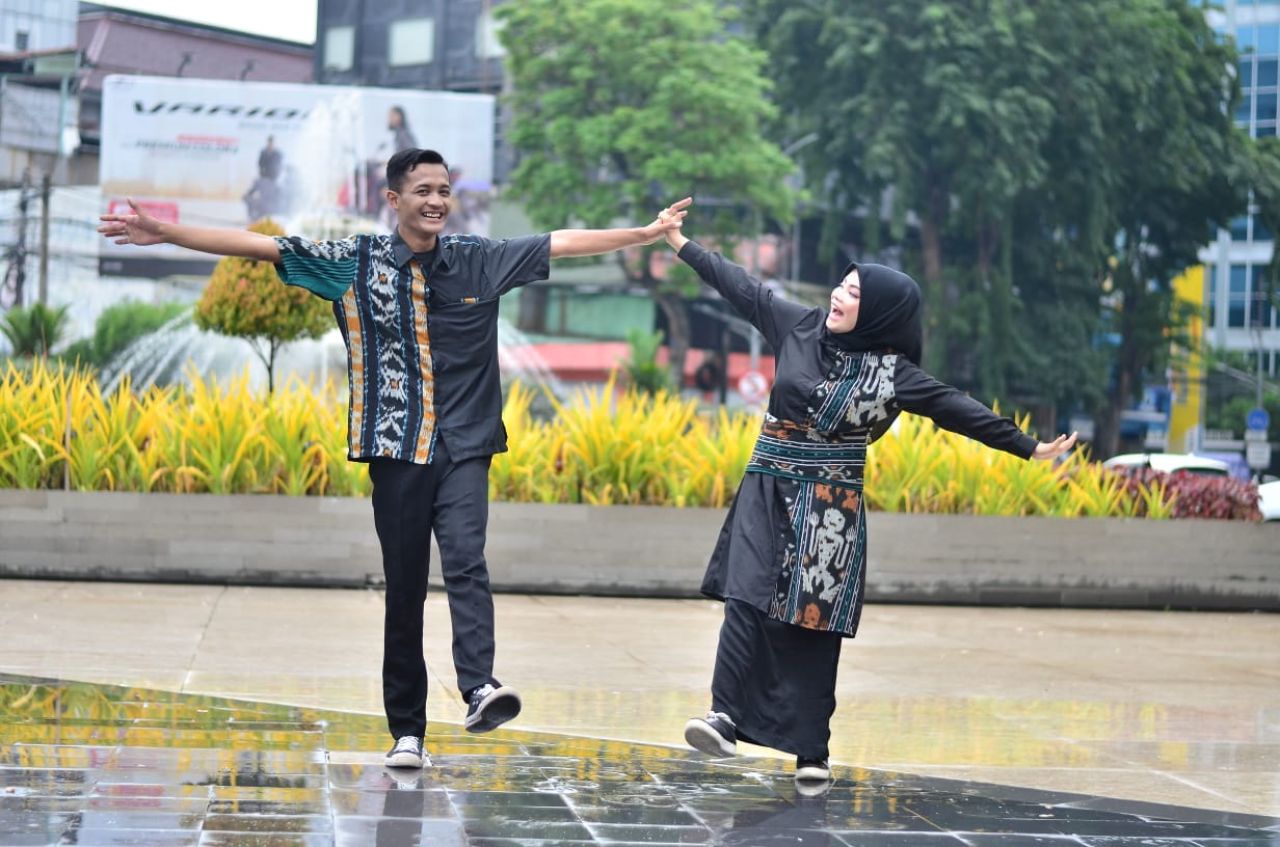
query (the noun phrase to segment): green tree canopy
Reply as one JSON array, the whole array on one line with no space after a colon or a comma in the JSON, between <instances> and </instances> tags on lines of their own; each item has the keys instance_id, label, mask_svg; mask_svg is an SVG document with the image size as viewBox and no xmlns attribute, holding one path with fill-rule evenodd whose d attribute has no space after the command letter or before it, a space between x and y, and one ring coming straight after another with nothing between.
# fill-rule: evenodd
<instances>
[{"instance_id":1,"label":"green tree canopy","mask_svg":"<svg viewBox=\"0 0 1280 847\"><path fill-rule=\"evenodd\" d=\"M763 126L774 117L762 53L726 31L726 12L713 0L671 3L660 0L524 0L498 8L513 86L514 123L510 136L522 158L511 178L511 190L540 227L611 226L621 219L647 223L666 204L690 194L696 197L689 221L689 234L725 237L758 233L760 217L789 221L795 199L785 180L793 168L789 159L763 135ZM624 263L629 278L650 288L669 321L672 368L680 374L688 341L688 325L679 288L655 280L648 261Z\"/></svg>"},{"instance_id":2,"label":"green tree canopy","mask_svg":"<svg viewBox=\"0 0 1280 847\"><path fill-rule=\"evenodd\" d=\"M1247 138L1231 124L1236 90L1233 47L1214 36L1199 5L1182 0L1091 0L1087 3L1049 4L1020 0L805 0L747 0L753 24L770 53L789 120L820 135L803 157L828 212L827 246L834 247L850 215L867 222L856 243L842 245L848 253L875 252L883 238L904 249L908 269L920 272L927 299L929 365L944 378L982 394L1031 403L1083 405L1098 410L1100 453L1114 449L1120 411L1141 387L1141 374L1157 370L1181 317L1170 284L1228 217L1242 210L1250 173Z\"/></svg>"},{"instance_id":3,"label":"green tree canopy","mask_svg":"<svg viewBox=\"0 0 1280 847\"><path fill-rule=\"evenodd\" d=\"M319 338L332 324L332 315L326 303L304 289L283 285L270 263L235 257L226 257L219 261L195 309L194 318L199 328L246 339L267 370L269 392L273 392L275 383L274 367L278 352L283 345L302 338ZM263 220L249 227L250 231L272 236L284 234L282 229L270 220Z\"/></svg>"}]
</instances>

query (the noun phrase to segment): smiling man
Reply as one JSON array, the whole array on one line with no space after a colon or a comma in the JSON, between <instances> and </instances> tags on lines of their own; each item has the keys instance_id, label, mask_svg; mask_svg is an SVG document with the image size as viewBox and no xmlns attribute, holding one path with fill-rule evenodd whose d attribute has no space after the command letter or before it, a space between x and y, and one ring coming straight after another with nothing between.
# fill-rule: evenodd
<instances>
[{"instance_id":1,"label":"smiling man","mask_svg":"<svg viewBox=\"0 0 1280 847\"><path fill-rule=\"evenodd\" d=\"M130 200L133 215L103 215L99 232L121 244L173 244L213 254L239 256L275 263L280 279L331 301L348 352L349 402L349 460L369 463L373 489L372 504L386 580L383 675L384 706L394 743L385 760L389 766L421 767L425 760L427 674L423 653L423 615L432 531L439 545L453 631L453 654L459 689L468 705L465 726L471 732L488 732L516 716L522 706L517 692L494 678L494 615L484 548L487 520L488 471L492 455L507 450L497 355L498 299L516 287L548 277L551 258L595 255L651 243L680 226L690 199L679 201L648 226L599 230L564 230L497 241L474 235L441 235L451 208L450 170L439 152L413 148L396 153L387 163L387 199L398 220L391 235L358 235L336 241L313 241L295 236L272 237L240 230L201 228L163 223L145 214Z\"/></svg>"}]
</instances>

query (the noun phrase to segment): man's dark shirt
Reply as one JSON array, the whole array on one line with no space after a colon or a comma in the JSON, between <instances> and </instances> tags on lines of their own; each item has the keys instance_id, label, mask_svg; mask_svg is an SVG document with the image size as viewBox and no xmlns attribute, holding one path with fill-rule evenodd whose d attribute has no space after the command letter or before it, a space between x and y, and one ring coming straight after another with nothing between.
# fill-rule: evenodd
<instances>
[{"instance_id":1,"label":"man's dark shirt","mask_svg":"<svg viewBox=\"0 0 1280 847\"><path fill-rule=\"evenodd\" d=\"M275 238L282 257L276 271L286 283L301 286L332 302L347 347L349 386L349 457L354 460L388 457L424 464L430 461L435 437L443 438L453 462L506 450L506 433L501 418L502 403L497 344L498 300L506 291L549 276L550 235L540 234L498 241L472 235L441 236L422 280L413 273L421 264L398 234L315 242L297 237Z\"/></svg>"}]
</instances>

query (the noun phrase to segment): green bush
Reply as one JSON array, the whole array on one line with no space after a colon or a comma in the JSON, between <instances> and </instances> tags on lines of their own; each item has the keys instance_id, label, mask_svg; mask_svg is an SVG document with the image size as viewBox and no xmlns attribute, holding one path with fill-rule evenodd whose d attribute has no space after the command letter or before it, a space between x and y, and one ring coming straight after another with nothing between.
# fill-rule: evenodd
<instances>
[{"instance_id":1,"label":"green bush","mask_svg":"<svg viewBox=\"0 0 1280 847\"><path fill-rule=\"evenodd\" d=\"M12 354L16 357L47 357L51 349L59 343L66 334L69 305L52 308L40 302L30 306L12 308L0 318L0 333L5 336L12 348Z\"/></svg>"},{"instance_id":2,"label":"green bush","mask_svg":"<svg viewBox=\"0 0 1280 847\"><path fill-rule=\"evenodd\" d=\"M97 318L93 336L73 342L63 353L64 359L99 368L105 365L136 340L155 331L187 310L187 305L179 302L147 303L126 300L106 308Z\"/></svg>"}]
</instances>

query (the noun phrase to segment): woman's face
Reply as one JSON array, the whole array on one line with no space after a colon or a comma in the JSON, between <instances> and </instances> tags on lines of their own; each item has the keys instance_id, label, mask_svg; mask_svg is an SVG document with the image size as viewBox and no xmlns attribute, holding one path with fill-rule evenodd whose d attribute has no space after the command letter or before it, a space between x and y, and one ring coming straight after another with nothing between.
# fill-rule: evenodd
<instances>
[{"instance_id":1,"label":"woman's face","mask_svg":"<svg viewBox=\"0 0 1280 847\"><path fill-rule=\"evenodd\" d=\"M826 320L826 326L832 333L842 333L851 331L857 323L861 292L858 270L854 268L833 290L830 299L830 310Z\"/></svg>"}]
</instances>

